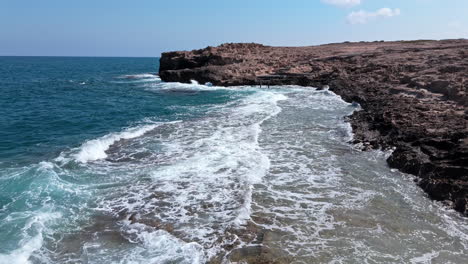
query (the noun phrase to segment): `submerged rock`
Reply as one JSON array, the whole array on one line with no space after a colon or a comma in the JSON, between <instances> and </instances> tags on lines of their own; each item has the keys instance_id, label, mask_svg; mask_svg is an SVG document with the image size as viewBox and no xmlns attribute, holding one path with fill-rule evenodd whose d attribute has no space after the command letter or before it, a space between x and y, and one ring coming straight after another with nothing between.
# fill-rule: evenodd
<instances>
[{"instance_id":1,"label":"submerged rock","mask_svg":"<svg viewBox=\"0 0 468 264\"><path fill-rule=\"evenodd\" d=\"M433 199L443 201L468 217L468 128L467 124L468 88L468 40L443 40L438 41L367 42L334 44L306 47L273 47L251 43L224 44L220 46L191 51L162 53L159 75L163 81L189 82L195 80L201 83L209 83L222 86L263 84L312 86L320 88L327 86L346 101L359 103L363 109L349 117L354 133L354 143L361 143L364 149L377 148L396 148L388 160L390 166L420 177L418 183L429 195Z\"/></svg>"}]
</instances>

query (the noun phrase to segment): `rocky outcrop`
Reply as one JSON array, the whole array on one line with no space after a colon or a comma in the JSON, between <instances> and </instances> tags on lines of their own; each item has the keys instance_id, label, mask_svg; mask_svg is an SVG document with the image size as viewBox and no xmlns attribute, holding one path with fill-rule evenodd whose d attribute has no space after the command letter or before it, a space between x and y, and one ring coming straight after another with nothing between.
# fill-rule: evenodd
<instances>
[{"instance_id":1,"label":"rocky outcrop","mask_svg":"<svg viewBox=\"0 0 468 264\"><path fill-rule=\"evenodd\" d=\"M208 82L222 86L245 85L255 85L265 80L265 76L277 76L266 80L272 84L292 84L306 86L322 87L326 85L345 100L361 104L363 110L356 112L349 118L355 134L354 143L359 144L363 149L378 148L395 148L388 160L390 166L418 176L417 182L433 199L445 202L468 217L468 109L468 40L444 40L442 41L419 41L356 43L345 43L306 47L273 47L256 44L229 44L192 51L162 53L159 75L163 81L189 82L195 80L203 83Z\"/></svg>"}]
</instances>

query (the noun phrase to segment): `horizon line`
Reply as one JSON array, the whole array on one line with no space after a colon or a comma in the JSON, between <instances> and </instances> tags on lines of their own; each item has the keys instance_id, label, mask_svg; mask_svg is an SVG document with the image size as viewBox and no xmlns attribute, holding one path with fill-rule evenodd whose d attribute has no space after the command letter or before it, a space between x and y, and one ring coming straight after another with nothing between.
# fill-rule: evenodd
<instances>
[{"instance_id":1,"label":"horizon line","mask_svg":"<svg viewBox=\"0 0 468 264\"><path fill-rule=\"evenodd\" d=\"M98 55L1 55L0 53L0 57L43 57L72 58L159 58L162 56L114 56L102 55L104 56Z\"/></svg>"}]
</instances>

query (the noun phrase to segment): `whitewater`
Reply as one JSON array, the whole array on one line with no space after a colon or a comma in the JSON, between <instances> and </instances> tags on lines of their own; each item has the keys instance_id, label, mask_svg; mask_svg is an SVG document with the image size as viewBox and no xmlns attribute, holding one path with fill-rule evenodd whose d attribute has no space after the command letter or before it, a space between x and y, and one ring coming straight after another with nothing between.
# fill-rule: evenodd
<instances>
[{"instance_id":1,"label":"whitewater","mask_svg":"<svg viewBox=\"0 0 468 264\"><path fill-rule=\"evenodd\" d=\"M91 125L93 114L91 110L74 129L63 127L50 134L50 139L21 150L10 148L0 162L0 263L363 263L465 263L468 252L468 221L457 213L430 199L414 184L412 176L389 169L385 161L390 153L381 151L361 151L351 144L352 130L344 118L360 108L346 102L332 92L309 87L281 86L264 89L248 86L227 88L200 84L164 83L157 76L146 71L113 72L109 70L109 76L68 79L61 80L73 87L84 83L94 89L75 91L92 95L101 87L112 87L104 92L114 101L89 102L97 110L102 103L114 109ZM28 149L41 153L36 156L26 155Z\"/></svg>"}]
</instances>

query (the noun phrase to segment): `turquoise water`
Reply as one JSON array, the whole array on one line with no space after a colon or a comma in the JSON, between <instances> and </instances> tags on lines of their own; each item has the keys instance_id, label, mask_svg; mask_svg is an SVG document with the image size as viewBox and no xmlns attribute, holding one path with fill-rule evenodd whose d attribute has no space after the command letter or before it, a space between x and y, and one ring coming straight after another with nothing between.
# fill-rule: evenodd
<instances>
[{"instance_id":1,"label":"turquoise water","mask_svg":"<svg viewBox=\"0 0 468 264\"><path fill-rule=\"evenodd\" d=\"M158 73L158 58L90 58L0 57L0 70L2 95L0 99L0 119L1 131L0 158L3 164L12 165L17 164L22 165L54 157L65 148L78 144L89 138L102 136L110 131L142 123L144 118L150 118L154 121L166 121L191 117L197 113L185 111L182 107L178 109L172 106L192 106L229 101L229 95L213 92L207 98L190 94L183 96L178 93L158 93L139 88L143 85L154 81L155 76L146 76L141 73Z\"/></svg>"},{"instance_id":2,"label":"turquoise water","mask_svg":"<svg viewBox=\"0 0 468 264\"><path fill-rule=\"evenodd\" d=\"M413 182L411 176L389 169L385 161L389 153L377 151L361 152L351 145L352 132L344 117L359 109L329 91L290 86L261 89L257 87L216 87L199 84L163 83L156 74L158 70L158 58L88 58L0 57L0 263L183 263L226 263L257 260L285 263L465 263L468 252L468 221L457 213L429 199Z\"/></svg>"},{"instance_id":3,"label":"turquoise water","mask_svg":"<svg viewBox=\"0 0 468 264\"><path fill-rule=\"evenodd\" d=\"M10 262L16 260L21 263L27 259L38 262L44 262L51 259L42 252L38 252L47 240L49 244L59 238L54 237L59 232L70 232L88 224L90 215L96 215L96 205L92 201L98 189L106 189L106 184L126 184L114 179L114 175L101 172L85 162L99 159L95 155L108 156L104 152L112 144L118 141L137 137L159 124L196 118L202 116L212 105L226 103L240 96L226 91L200 91L185 89L172 90L160 85L159 78L153 74L158 71L158 58L76 58L54 57L0 57L0 170L0 257ZM76 151L89 140L103 138L106 142L106 135L110 137L107 142L90 145L89 152L83 154L83 159L76 158Z\"/></svg>"}]
</instances>

